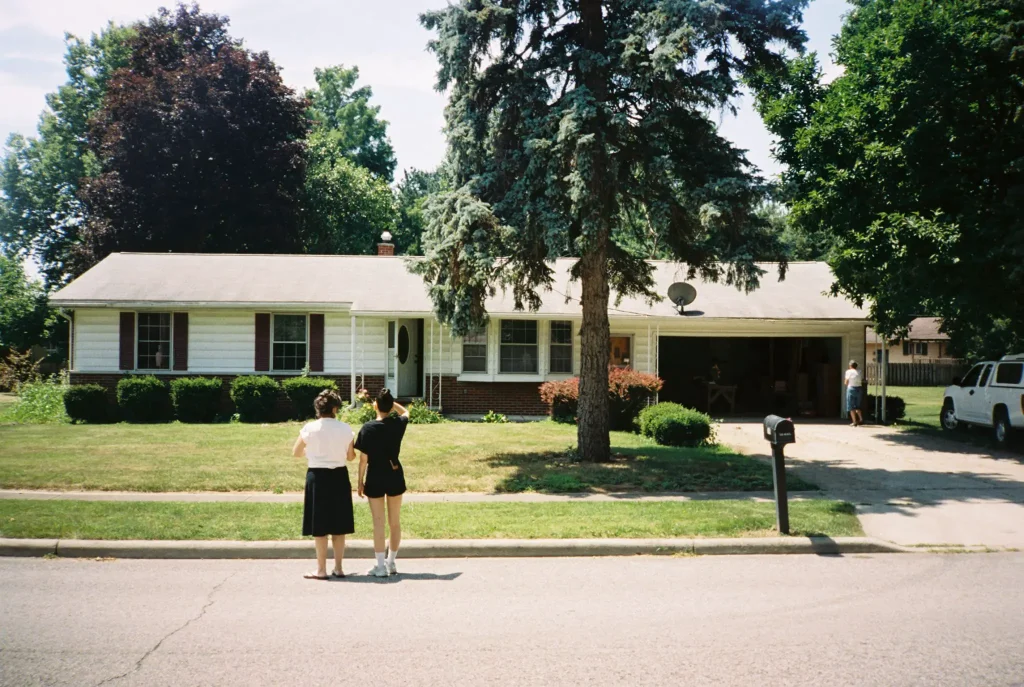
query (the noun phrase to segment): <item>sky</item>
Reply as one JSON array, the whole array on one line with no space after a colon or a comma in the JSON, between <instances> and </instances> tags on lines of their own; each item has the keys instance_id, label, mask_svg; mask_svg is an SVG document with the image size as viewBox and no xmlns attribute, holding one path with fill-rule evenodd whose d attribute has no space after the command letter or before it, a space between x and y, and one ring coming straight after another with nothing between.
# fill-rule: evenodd
<instances>
[{"instance_id":1,"label":"sky","mask_svg":"<svg viewBox=\"0 0 1024 687\"><path fill-rule=\"evenodd\" d=\"M382 117L389 122L389 133L398 158L398 180L404 168L433 169L444 156L443 118L444 96L434 89L436 62L425 46L432 34L421 27L417 18L422 11L444 7L445 0L258 0L202 0L201 9L229 16L231 35L243 39L250 50L267 51L281 69L284 82L299 91L314 85L314 68L340 64L360 67L360 85L370 85ZM66 80L63 64L65 31L83 38L102 29L109 20L125 24L154 13L161 6L172 6L173 0L0 0L0 143L14 132L33 136L46 95ZM772 140L748 98L738 101L739 114L722 113L717 121L724 135L746 151L750 160L768 176L781 170L771 156ZM804 15L809 49L817 52L827 76L837 71L829 56L832 38L839 30L843 14L849 9L845 0L813 0Z\"/></svg>"}]
</instances>

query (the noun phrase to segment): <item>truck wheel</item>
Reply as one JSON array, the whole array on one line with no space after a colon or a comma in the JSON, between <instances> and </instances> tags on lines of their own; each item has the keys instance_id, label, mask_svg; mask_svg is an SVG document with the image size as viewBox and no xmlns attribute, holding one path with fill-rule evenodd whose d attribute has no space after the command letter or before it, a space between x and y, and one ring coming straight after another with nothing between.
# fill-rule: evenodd
<instances>
[{"instance_id":1,"label":"truck wheel","mask_svg":"<svg viewBox=\"0 0 1024 687\"><path fill-rule=\"evenodd\" d=\"M1005 408L998 408L995 413L993 426L994 438L997 443L1002 445L1007 443L1010 437L1011 430L1012 430L1007 412Z\"/></svg>"},{"instance_id":2,"label":"truck wheel","mask_svg":"<svg viewBox=\"0 0 1024 687\"><path fill-rule=\"evenodd\" d=\"M954 407L952 401L948 400L944 403L940 416L940 423L943 429L947 431L951 431L955 430L959 427L959 423L956 417Z\"/></svg>"}]
</instances>

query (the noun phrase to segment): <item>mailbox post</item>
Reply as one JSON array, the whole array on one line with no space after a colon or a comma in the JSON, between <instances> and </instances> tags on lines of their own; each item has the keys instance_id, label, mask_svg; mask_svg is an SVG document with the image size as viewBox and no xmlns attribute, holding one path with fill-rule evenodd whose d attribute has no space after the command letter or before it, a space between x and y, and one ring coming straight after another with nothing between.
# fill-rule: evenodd
<instances>
[{"instance_id":1,"label":"mailbox post","mask_svg":"<svg viewBox=\"0 0 1024 687\"><path fill-rule=\"evenodd\" d=\"M774 415L769 415L764 420L764 437L770 444L772 448L773 475L777 528L781 534L789 534L788 500L784 460L784 446L795 442L795 432L793 422L789 419Z\"/></svg>"}]
</instances>

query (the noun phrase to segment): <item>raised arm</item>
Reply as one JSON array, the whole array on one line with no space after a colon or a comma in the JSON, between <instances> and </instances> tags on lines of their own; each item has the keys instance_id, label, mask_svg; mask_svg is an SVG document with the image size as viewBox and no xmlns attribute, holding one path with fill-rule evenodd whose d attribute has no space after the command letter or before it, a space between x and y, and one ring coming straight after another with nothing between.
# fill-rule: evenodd
<instances>
[{"instance_id":1,"label":"raised arm","mask_svg":"<svg viewBox=\"0 0 1024 687\"><path fill-rule=\"evenodd\" d=\"M402 417L409 417L409 410L397 402L393 402L393 409Z\"/></svg>"}]
</instances>

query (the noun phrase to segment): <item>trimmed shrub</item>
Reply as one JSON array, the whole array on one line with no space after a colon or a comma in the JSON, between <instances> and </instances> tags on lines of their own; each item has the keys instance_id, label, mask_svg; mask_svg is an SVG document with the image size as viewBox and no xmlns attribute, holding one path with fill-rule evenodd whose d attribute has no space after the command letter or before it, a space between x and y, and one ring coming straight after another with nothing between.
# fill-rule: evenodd
<instances>
[{"instance_id":1,"label":"trimmed shrub","mask_svg":"<svg viewBox=\"0 0 1024 687\"><path fill-rule=\"evenodd\" d=\"M632 431L634 427L634 422L639 414L663 387L663 381L655 375L628 369L613 368L609 372L609 407L611 430Z\"/></svg>"},{"instance_id":2,"label":"trimmed shrub","mask_svg":"<svg viewBox=\"0 0 1024 687\"><path fill-rule=\"evenodd\" d=\"M419 402L413 402L408 407L410 418L409 420L410 424L435 424L445 422L444 418L437 412L429 408L425 403Z\"/></svg>"},{"instance_id":3,"label":"trimmed shrub","mask_svg":"<svg viewBox=\"0 0 1024 687\"><path fill-rule=\"evenodd\" d=\"M891 422L904 419L906 415L906 402L902 397L886 395L886 421ZM877 408L880 415L880 398L873 395L867 395L862 405L863 413L865 417L874 421L880 421L876 414L876 403L878 403Z\"/></svg>"},{"instance_id":4,"label":"trimmed shrub","mask_svg":"<svg viewBox=\"0 0 1024 687\"><path fill-rule=\"evenodd\" d=\"M171 399L177 420L188 423L212 423L220 412L222 389L222 380L218 378L192 377L182 377L172 381L170 385Z\"/></svg>"},{"instance_id":5,"label":"trimmed shrub","mask_svg":"<svg viewBox=\"0 0 1024 687\"><path fill-rule=\"evenodd\" d=\"M113 414L106 389L98 384L86 384L84 385L73 385L66 390L63 397L64 407L68 416L72 421L98 424L109 422L113 419Z\"/></svg>"},{"instance_id":6,"label":"trimmed shrub","mask_svg":"<svg viewBox=\"0 0 1024 687\"><path fill-rule=\"evenodd\" d=\"M154 423L171 421L173 414L168 386L157 377L150 375L138 377L125 377L118 382L116 393L120 418L131 423Z\"/></svg>"},{"instance_id":7,"label":"trimmed shrub","mask_svg":"<svg viewBox=\"0 0 1024 687\"><path fill-rule=\"evenodd\" d=\"M67 423L69 419L64 406L64 395L68 388L67 379L55 375L46 381L32 382L20 385L17 400L0 415L0 422L12 422L22 424L36 424Z\"/></svg>"},{"instance_id":8,"label":"trimmed shrub","mask_svg":"<svg viewBox=\"0 0 1024 687\"><path fill-rule=\"evenodd\" d=\"M635 419L639 413L654 397L664 384L656 375L639 372L628 368L614 368L609 371L609 406L611 429L625 431L633 430ZM541 401L550 406L552 419L558 422L575 423L578 408L579 388L579 378L573 378L548 382L540 386Z\"/></svg>"},{"instance_id":9,"label":"trimmed shrub","mask_svg":"<svg viewBox=\"0 0 1024 687\"><path fill-rule=\"evenodd\" d=\"M647 407L639 413L636 423L643 435L653 439L659 444L669 446L696 446L713 443L713 428L711 418L705 413L676 404L666 402Z\"/></svg>"},{"instance_id":10,"label":"trimmed shrub","mask_svg":"<svg viewBox=\"0 0 1024 687\"><path fill-rule=\"evenodd\" d=\"M540 388L540 395L543 402L551 408L551 416L554 421L565 423L575 423L576 418L579 390L579 377L574 377L568 379L545 382Z\"/></svg>"},{"instance_id":11,"label":"trimmed shrub","mask_svg":"<svg viewBox=\"0 0 1024 687\"><path fill-rule=\"evenodd\" d=\"M321 377L307 377L302 376L287 379L281 383L281 387L290 400L295 419L307 419L315 417L315 410L312 403L323 390L339 391L336 382L332 379Z\"/></svg>"},{"instance_id":12,"label":"trimmed shrub","mask_svg":"<svg viewBox=\"0 0 1024 687\"><path fill-rule=\"evenodd\" d=\"M275 380L267 376L246 375L237 377L233 380L230 390L230 396L235 405L241 422L269 422L277 418L277 402L281 388Z\"/></svg>"}]
</instances>

